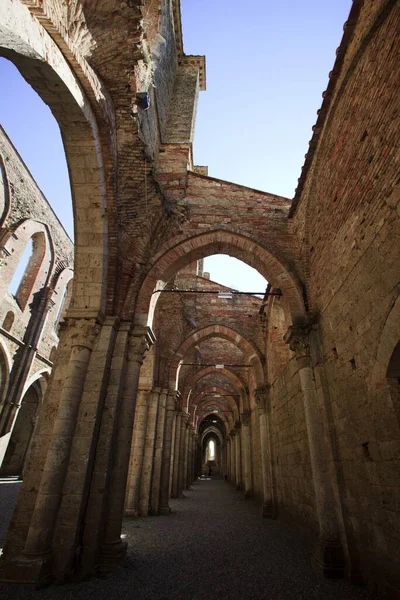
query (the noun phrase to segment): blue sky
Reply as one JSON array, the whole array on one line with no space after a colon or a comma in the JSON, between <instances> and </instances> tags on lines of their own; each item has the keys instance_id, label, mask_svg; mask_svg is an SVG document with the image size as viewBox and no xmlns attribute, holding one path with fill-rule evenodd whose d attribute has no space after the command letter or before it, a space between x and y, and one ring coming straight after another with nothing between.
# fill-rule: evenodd
<instances>
[{"instance_id":1,"label":"blue sky","mask_svg":"<svg viewBox=\"0 0 400 600\"><path fill-rule=\"evenodd\" d=\"M208 165L211 176L292 198L312 133L312 129L335 58L335 51L341 40L344 24L351 6L351 0L287 0L283 3L270 0L249 0L245 3L238 0L181 0L185 54L206 54L207 91L200 93L194 150L195 164ZM0 59L0 121L67 230L73 236L73 226L68 176L58 127L48 108L22 79L14 67L4 59ZM205 260L205 270L211 272L211 278L236 289L257 290L265 288L265 281L256 273L253 277L250 268L224 257Z\"/></svg>"}]
</instances>

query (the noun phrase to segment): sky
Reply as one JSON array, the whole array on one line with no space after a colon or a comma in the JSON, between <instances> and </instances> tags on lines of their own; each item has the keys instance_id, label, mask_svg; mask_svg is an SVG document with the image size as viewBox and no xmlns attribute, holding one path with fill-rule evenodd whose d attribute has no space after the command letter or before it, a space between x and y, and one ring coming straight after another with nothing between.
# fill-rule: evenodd
<instances>
[{"instance_id":1,"label":"sky","mask_svg":"<svg viewBox=\"0 0 400 600\"><path fill-rule=\"evenodd\" d=\"M209 166L209 175L289 198L293 197L315 121L335 58L335 50L339 45L352 0L288 0L281 2L268 0L181 0L184 49L186 54L206 55L207 91L200 93L194 147L194 164ZM73 219L68 174L58 126L49 109L21 77L13 65L4 59L0 59L0 121L69 234L73 238ZM258 273L232 258L220 256L205 259L204 270L210 272L212 280L243 291L264 291L266 282Z\"/></svg>"}]
</instances>

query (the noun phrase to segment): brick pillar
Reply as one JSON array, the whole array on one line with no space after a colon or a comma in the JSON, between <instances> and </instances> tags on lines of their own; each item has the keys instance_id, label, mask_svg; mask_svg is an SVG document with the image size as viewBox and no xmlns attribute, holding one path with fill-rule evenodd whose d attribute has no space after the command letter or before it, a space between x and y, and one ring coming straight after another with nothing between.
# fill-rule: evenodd
<instances>
[{"instance_id":1,"label":"brick pillar","mask_svg":"<svg viewBox=\"0 0 400 600\"><path fill-rule=\"evenodd\" d=\"M126 542L122 542L120 538L125 498L127 476L129 464L136 399L140 370L145 353L154 341L154 336L149 327L135 327L130 340L126 378L119 413L119 420L115 445L114 461L110 478L110 493L105 520L104 536L99 559L99 570L104 571L114 570L126 555Z\"/></svg>"},{"instance_id":2,"label":"brick pillar","mask_svg":"<svg viewBox=\"0 0 400 600\"><path fill-rule=\"evenodd\" d=\"M262 470L263 492L262 517L276 518L277 514L277 508L276 503L274 482L272 468L272 451L269 425L270 407L269 389L265 387L255 389L255 399L257 406L259 416L260 436L260 447Z\"/></svg>"},{"instance_id":3,"label":"brick pillar","mask_svg":"<svg viewBox=\"0 0 400 600\"><path fill-rule=\"evenodd\" d=\"M239 421L235 423L235 478L234 482L237 490L243 489L242 474L242 459L241 428L241 424Z\"/></svg>"},{"instance_id":4,"label":"brick pillar","mask_svg":"<svg viewBox=\"0 0 400 600\"><path fill-rule=\"evenodd\" d=\"M328 577L339 577L344 575L344 553L340 538L338 522L334 496L330 477L328 459L328 452L315 384L314 373L311 359L309 334L311 330L306 326L291 326L283 338L294 352L299 369L300 382L303 395L305 418L306 422L316 508L319 525L319 539L314 558L315 565Z\"/></svg>"},{"instance_id":5,"label":"brick pillar","mask_svg":"<svg viewBox=\"0 0 400 600\"><path fill-rule=\"evenodd\" d=\"M148 398L151 392L147 389L140 389L137 394L135 416L132 440L126 493L124 515L136 517L139 515L139 503L143 461L147 425L148 405L149 407Z\"/></svg>"},{"instance_id":6,"label":"brick pillar","mask_svg":"<svg viewBox=\"0 0 400 600\"><path fill-rule=\"evenodd\" d=\"M176 414L175 440L174 457L173 479L172 488L172 497L176 499L179 495L179 476L180 454L180 450L182 415L182 411L177 411Z\"/></svg>"},{"instance_id":7,"label":"brick pillar","mask_svg":"<svg viewBox=\"0 0 400 600\"><path fill-rule=\"evenodd\" d=\"M163 429L165 413L165 395L162 395L160 388L155 388L148 397L148 403L149 403L144 451L140 491L139 512L140 516L148 516L149 510L151 488L154 462L155 458L155 447L157 432L157 426L160 401L160 411L162 414L162 429ZM163 398L163 406L161 406L161 398Z\"/></svg>"},{"instance_id":8,"label":"brick pillar","mask_svg":"<svg viewBox=\"0 0 400 600\"><path fill-rule=\"evenodd\" d=\"M173 428L175 413L176 392L171 392L167 394L166 403L166 407L164 429L164 441L162 455L160 479L159 502L158 512L161 514L168 514L171 510L168 503L170 492L170 488L172 465L171 457L172 453L173 435Z\"/></svg>"},{"instance_id":9,"label":"brick pillar","mask_svg":"<svg viewBox=\"0 0 400 600\"><path fill-rule=\"evenodd\" d=\"M245 498L250 498L252 495L252 479L251 456L251 440L250 436L251 418L251 411L247 411L242 414L242 435L243 471L242 478Z\"/></svg>"}]
</instances>

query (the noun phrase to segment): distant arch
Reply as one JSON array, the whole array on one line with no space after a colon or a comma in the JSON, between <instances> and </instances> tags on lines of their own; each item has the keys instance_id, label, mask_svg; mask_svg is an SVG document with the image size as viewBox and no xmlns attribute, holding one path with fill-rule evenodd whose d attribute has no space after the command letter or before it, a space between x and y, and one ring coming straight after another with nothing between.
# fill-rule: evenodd
<instances>
[{"instance_id":1,"label":"distant arch","mask_svg":"<svg viewBox=\"0 0 400 600\"><path fill-rule=\"evenodd\" d=\"M261 360L261 353L254 343L248 340L238 332L232 328L222 325L215 324L204 327L193 332L179 347L176 351L170 365L170 374L169 379L172 386L178 381L177 376L177 372L180 362L188 351L194 346L208 339L215 337L228 340L238 347L243 353L254 367L257 385L262 385L264 382L264 377L263 368Z\"/></svg>"}]
</instances>

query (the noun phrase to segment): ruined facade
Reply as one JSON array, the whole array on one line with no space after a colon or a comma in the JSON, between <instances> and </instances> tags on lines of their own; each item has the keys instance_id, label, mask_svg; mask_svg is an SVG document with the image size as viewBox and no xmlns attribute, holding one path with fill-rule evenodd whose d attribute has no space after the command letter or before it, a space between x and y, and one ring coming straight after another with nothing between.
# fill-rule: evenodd
<instances>
[{"instance_id":1,"label":"ruined facade","mask_svg":"<svg viewBox=\"0 0 400 600\"><path fill-rule=\"evenodd\" d=\"M33 432L59 341L58 330L72 295L73 259L73 245L2 128L0 126L0 205L1 217L0 342L1 383L0 412L0 475L22 475Z\"/></svg>"},{"instance_id":2,"label":"ruined facade","mask_svg":"<svg viewBox=\"0 0 400 600\"><path fill-rule=\"evenodd\" d=\"M31 447L29 463L4 550L2 579L40 584L50 579L117 568L127 549L120 536L123 515L168 512L168 496L179 495L203 467L207 443L212 437L217 449L215 463L242 492L259 500L264 517L288 518L308 530L315 545L314 562L325 575L362 579L389 599L399 596L399 392L400 363L399 238L399 191L397 173L398 50L394 41L399 27L400 7L396 0L354 0L293 201L212 178L193 164L192 149L197 93L205 88L205 58L183 54L179 0L117 3L111 1L5 0L0 9L0 53L12 61L52 110L61 128L70 175L76 230L74 289L56 360ZM227 253L256 268L270 282L265 298L224 298L163 291L183 286L205 292L215 285L197 272L197 261L214 253Z\"/></svg>"}]
</instances>

